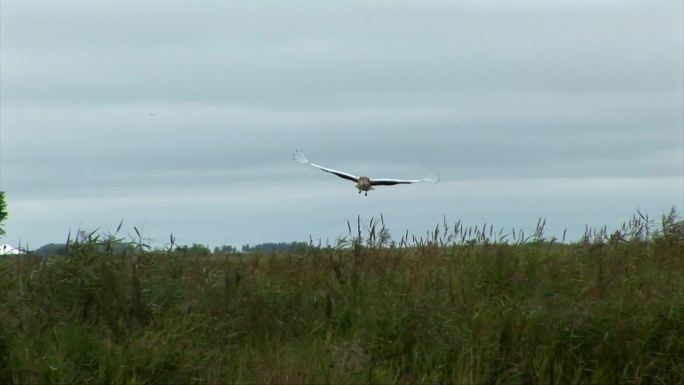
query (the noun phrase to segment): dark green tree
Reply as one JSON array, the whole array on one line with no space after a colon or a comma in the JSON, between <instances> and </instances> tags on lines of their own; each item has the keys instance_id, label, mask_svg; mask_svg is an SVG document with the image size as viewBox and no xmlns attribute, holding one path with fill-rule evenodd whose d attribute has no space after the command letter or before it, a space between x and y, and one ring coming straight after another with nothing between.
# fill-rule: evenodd
<instances>
[{"instance_id":1,"label":"dark green tree","mask_svg":"<svg viewBox=\"0 0 684 385\"><path fill-rule=\"evenodd\" d=\"M5 233L3 226L3 222L8 218L7 205L5 199L5 192L0 192L0 236L4 235Z\"/></svg>"}]
</instances>

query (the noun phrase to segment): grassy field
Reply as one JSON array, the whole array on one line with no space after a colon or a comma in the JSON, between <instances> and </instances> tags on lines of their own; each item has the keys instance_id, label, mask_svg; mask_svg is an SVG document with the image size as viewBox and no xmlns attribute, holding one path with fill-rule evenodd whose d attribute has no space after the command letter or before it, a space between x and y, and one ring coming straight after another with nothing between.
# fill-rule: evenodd
<instances>
[{"instance_id":1,"label":"grassy field","mask_svg":"<svg viewBox=\"0 0 684 385\"><path fill-rule=\"evenodd\" d=\"M71 242L66 258L13 257L0 260L0 383L177 383L181 384L258 383L294 384L327 383L524 383L547 384L597 383L662 384L684 383L684 223L673 214L657 225L638 215L615 232L589 230L581 242L564 243L544 238L542 221L532 235L495 233L491 227L471 228L440 226L422 238L405 236L393 243L383 223L349 226L349 235L333 248L309 248L302 253L269 255L222 255L189 253L185 250L148 250L141 244L131 246L123 256L110 251L115 237L91 235Z\"/></svg>"}]
</instances>

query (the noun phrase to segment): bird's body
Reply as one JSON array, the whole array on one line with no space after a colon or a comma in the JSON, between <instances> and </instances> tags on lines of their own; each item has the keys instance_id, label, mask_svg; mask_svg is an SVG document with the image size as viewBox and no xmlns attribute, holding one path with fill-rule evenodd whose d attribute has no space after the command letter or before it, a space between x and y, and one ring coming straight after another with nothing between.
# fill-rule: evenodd
<instances>
[{"instance_id":1,"label":"bird's body","mask_svg":"<svg viewBox=\"0 0 684 385\"><path fill-rule=\"evenodd\" d=\"M373 190L372 183L369 177L362 176L358 178L358 180L356 186L359 191L359 195L362 191L366 192L366 196L368 191Z\"/></svg>"},{"instance_id":2,"label":"bird's body","mask_svg":"<svg viewBox=\"0 0 684 385\"><path fill-rule=\"evenodd\" d=\"M334 174L341 178L355 182L358 190L359 194L363 192L367 197L368 191L373 190L373 186L388 186L400 184L410 184L423 182L438 183L440 179L438 174L432 174L425 178L416 180L388 179L374 179L364 176L358 176L345 172L332 169L310 162L301 151L296 151L293 158L297 163L310 165L323 171Z\"/></svg>"}]
</instances>

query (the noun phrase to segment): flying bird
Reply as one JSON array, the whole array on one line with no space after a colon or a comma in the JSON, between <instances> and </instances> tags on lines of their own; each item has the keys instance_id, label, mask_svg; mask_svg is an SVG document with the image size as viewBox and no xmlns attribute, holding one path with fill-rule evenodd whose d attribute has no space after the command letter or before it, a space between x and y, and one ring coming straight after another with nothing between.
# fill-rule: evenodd
<instances>
[{"instance_id":1,"label":"flying bird","mask_svg":"<svg viewBox=\"0 0 684 385\"><path fill-rule=\"evenodd\" d=\"M369 190L374 190L373 186L388 186L400 184L409 184L425 182L433 183L437 183L441 180L439 174L434 173L422 179L411 180L393 179L381 179L371 178L364 176L358 176L345 172L332 169L310 162L302 152L298 150L293 154L293 159L300 164L309 165L342 178L355 182L360 195L363 191L367 197Z\"/></svg>"}]
</instances>

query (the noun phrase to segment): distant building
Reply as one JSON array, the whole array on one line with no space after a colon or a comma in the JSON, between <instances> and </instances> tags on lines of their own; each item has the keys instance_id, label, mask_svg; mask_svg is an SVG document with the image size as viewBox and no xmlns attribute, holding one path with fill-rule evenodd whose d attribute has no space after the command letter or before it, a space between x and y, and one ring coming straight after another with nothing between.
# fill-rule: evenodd
<instances>
[{"instance_id":1,"label":"distant building","mask_svg":"<svg viewBox=\"0 0 684 385\"><path fill-rule=\"evenodd\" d=\"M26 251L20 248L15 248L12 246L7 244L4 244L0 245L0 255L11 255L26 254Z\"/></svg>"}]
</instances>

